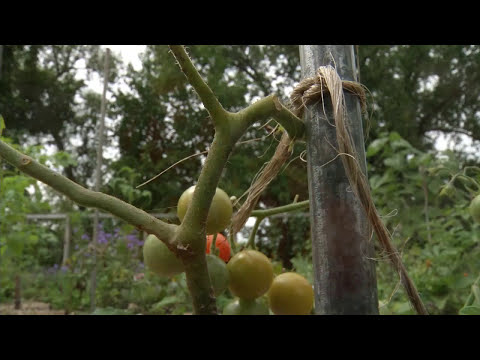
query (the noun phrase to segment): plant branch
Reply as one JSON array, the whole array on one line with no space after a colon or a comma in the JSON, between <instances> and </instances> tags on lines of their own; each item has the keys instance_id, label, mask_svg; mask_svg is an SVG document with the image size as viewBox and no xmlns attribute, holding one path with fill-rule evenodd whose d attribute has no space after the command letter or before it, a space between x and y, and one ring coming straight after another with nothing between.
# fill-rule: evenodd
<instances>
[{"instance_id":1,"label":"plant branch","mask_svg":"<svg viewBox=\"0 0 480 360\"><path fill-rule=\"evenodd\" d=\"M309 207L309 200L306 200L301 202L297 202L290 204L273 208L269 209L261 210L256 210L252 211L251 216L258 217L266 217L282 213L295 211Z\"/></svg>"},{"instance_id":2,"label":"plant branch","mask_svg":"<svg viewBox=\"0 0 480 360\"><path fill-rule=\"evenodd\" d=\"M211 117L214 122L215 126L217 126L227 113L222 106L211 89L210 88L200 75L182 45L169 45L169 47L184 74L189 82L194 88Z\"/></svg>"},{"instance_id":3,"label":"plant branch","mask_svg":"<svg viewBox=\"0 0 480 360\"><path fill-rule=\"evenodd\" d=\"M309 206L309 200L301 202L297 202L298 198L296 195L293 203L291 204L269 209L261 210L256 210L252 211L251 216L256 217L255 223L252 229L247 243L247 247L250 248L255 249L255 240L256 234L261 223L266 217L282 213L295 211L298 210L303 209Z\"/></svg>"},{"instance_id":4,"label":"plant branch","mask_svg":"<svg viewBox=\"0 0 480 360\"><path fill-rule=\"evenodd\" d=\"M60 193L66 196L78 204L85 207L96 208L110 213L148 233L153 234L163 241L170 247L172 247L172 242L177 226L172 224L168 224L141 210L115 197L99 192L89 190L81 186L61 175L38 163L28 156L21 153L0 140L0 156L4 158L9 163L28 175L48 185Z\"/></svg>"},{"instance_id":5,"label":"plant branch","mask_svg":"<svg viewBox=\"0 0 480 360\"><path fill-rule=\"evenodd\" d=\"M256 234L258 230L260 223L263 221L264 217L262 216L258 216L256 219L254 226L251 231L247 245L247 247L255 250L255 240Z\"/></svg>"},{"instance_id":6,"label":"plant branch","mask_svg":"<svg viewBox=\"0 0 480 360\"><path fill-rule=\"evenodd\" d=\"M275 95L271 95L258 101L237 113L233 114L234 115L232 123L232 134L238 135L243 133L249 126L258 121L265 121L272 118L278 122L287 132L291 139L299 139L303 137L305 130L304 122L283 105Z\"/></svg>"}]
</instances>

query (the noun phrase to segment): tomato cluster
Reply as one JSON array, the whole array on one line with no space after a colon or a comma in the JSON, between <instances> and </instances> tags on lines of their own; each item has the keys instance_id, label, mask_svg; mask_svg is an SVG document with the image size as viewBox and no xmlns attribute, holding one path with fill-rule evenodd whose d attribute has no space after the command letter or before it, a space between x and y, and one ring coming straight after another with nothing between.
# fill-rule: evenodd
<instances>
[{"instance_id":1,"label":"tomato cluster","mask_svg":"<svg viewBox=\"0 0 480 360\"><path fill-rule=\"evenodd\" d=\"M270 311L277 315L306 315L310 313L313 307L313 289L309 282L299 274L292 272L283 273L275 277L272 263L268 257L259 251L250 249L243 250L231 257L231 250L229 242L221 232L230 224L233 211L231 200L223 190L217 188L207 217L206 228L207 235L206 244L206 258L208 271L215 296L219 296L228 288L235 299L223 309L223 315L269 315ZM174 276L185 271L182 261L161 241L153 235L149 235L146 240L143 249L144 262L147 267L157 275L167 277ZM183 193L178 202L177 216L182 221L192 200L195 187L193 185ZM216 235L215 247L219 256L211 254L212 243L215 233Z\"/></svg>"},{"instance_id":2,"label":"tomato cluster","mask_svg":"<svg viewBox=\"0 0 480 360\"><path fill-rule=\"evenodd\" d=\"M274 276L273 267L269 259L263 254L255 250L244 250L233 257L227 265L230 275L230 283L229 288L231 293L238 298L229 304L224 310L224 314L237 314L241 315L250 314L268 314L268 307L275 315L309 315L313 307L313 289L309 282L302 276L293 272L289 272ZM261 298L266 293L268 300L268 306L262 303Z\"/></svg>"}]
</instances>

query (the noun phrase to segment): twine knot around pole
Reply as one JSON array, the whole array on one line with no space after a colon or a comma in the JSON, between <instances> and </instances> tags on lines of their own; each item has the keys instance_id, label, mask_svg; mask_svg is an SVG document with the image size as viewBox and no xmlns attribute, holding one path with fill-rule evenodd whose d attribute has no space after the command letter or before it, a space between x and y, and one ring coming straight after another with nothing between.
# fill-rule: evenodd
<instances>
[{"instance_id":1,"label":"twine knot around pole","mask_svg":"<svg viewBox=\"0 0 480 360\"><path fill-rule=\"evenodd\" d=\"M291 104L290 104L292 112L296 115L301 118L307 106L323 100L323 95L329 92L330 90L327 84L327 80L335 70L331 65L323 66L318 69L315 76L301 80L294 89L290 97ZM365 86L357 82L353 81L343 80L341 83L343 90L347 91L352 94L358 97L362 112L366 113L366 103L367 105Z\"/></svg>"}]
</instances>

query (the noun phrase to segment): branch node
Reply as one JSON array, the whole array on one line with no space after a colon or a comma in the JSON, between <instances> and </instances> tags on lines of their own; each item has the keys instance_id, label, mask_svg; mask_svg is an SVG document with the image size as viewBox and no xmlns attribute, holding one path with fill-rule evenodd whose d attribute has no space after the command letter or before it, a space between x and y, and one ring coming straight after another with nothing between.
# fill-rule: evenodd
<instances>
[{"instance_id":1,"label":"branch node","mask_svg":"<svg viewBox=\"0 0 480 360\"><path fill-rule=\"evenodd\" d=\"M27 156L23 156L21 160L21 165L24 166L25 166L31 163L32 161L32 159L31 158Z\"/></svg>"}]
</instances>

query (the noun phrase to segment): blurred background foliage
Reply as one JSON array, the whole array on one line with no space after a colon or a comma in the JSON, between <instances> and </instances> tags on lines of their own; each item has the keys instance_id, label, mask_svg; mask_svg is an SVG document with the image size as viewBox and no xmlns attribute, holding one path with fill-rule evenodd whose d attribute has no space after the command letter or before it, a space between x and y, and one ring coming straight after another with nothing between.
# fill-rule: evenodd
<instances>
[{"instance_id":1,"label":"blurred background foliage","mask_svg":"<svg viewBox=\"0 0 480 360\"><path fill-rule=\"evenodd\" d=\"M479 163L478 155L470 149L478 148L480 137L479 103L480 47L464 45L408 45L386 46L362 45L357 47L360 80L369 90L369 115L364 122L369 179L377 208L386 221L409 271L431 314L458 314L472 294L475 280L480 273L479 228L470 218L467 208L474 195L462 182L453 182L448 193L443 190L454 174ZM105 159L102 191L118 197L150 212L175 214L178 197L197 179L205 155L194 157L178 165L143 187L135 188L186 156L207 150L213 138L213 127L204 108L174 61L166 46L147 46L141 56L141 70L123 63L118 55L113 54L110 65L106 147L110 155ZM96 123L100 115L100 94L88 88L87 79L102 79L104 49L97 45L3 45L0 73L0 113L5 120L4 140L83 186L93 186ZM0 302L11 301L14 295L14 275L22 274L24 296L43 300L68 312L88 309L88 237L92 231L87 209L81 208L3 162L0 166ZM186 47L196 66L227 110L237 111L264 96L275 93L287 104L289 95L301 76L298 45L195 45ZM184 279L181 275L173 281L157 278L141 267L141 236L125 225L110 220L101 225L107 241L99 245L104 266L98 274L97 300L99 311L127 313L181 313L191 311ZM264 220L257 235L257 244L280 268L297 270L312 281L309 218L306 213L293 213ZM225 169L219 185L231 195L241 197L263 164L269 161L280 135L272 131L274 124L256 124L240 140L254 140L237 145ZM300 156L306 146L298 142L288 165L262 195L259 206L265 208L288 204L297 194L300 201L308 199L306 164ZM378 288L382 314L413 314L402 289L397 287L398 277L377 250ZM61 268L64 223L26 221L26 213L70 213L74 229L71 263ZM445 138L456 145L444 152L434 145ZM248 238L249 230L246 226L239 239ZM230 298L226 293L218 300L221 305ZM466 174L479 182L478 173Z\"/></svg>"}]
</instances>

